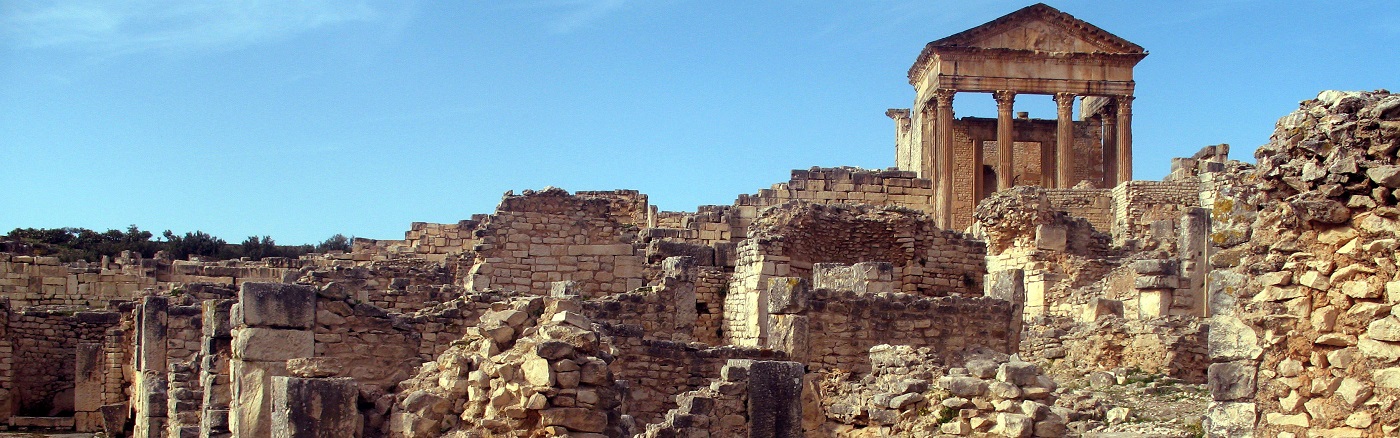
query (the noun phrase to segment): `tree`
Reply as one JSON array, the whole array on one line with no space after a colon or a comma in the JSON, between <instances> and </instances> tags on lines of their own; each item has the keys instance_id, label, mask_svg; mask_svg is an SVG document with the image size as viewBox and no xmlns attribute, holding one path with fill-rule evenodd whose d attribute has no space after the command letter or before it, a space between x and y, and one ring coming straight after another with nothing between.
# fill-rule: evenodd
<instances>
[{"instance_id":1,"label":"tree","mask_svg":"<svg viewBox=\"0 0 1400 438\"><path fill-rule=\"evenodd\" d=\"M201 231L196 231L192 233L187 232L184 236L179 236L167 229L162 235L166 240L166 249L176 259L185 259L192 255L215 257L219 255L227 243L223 239L217 238Z\"/></svg>"},{"instance_id":2,"label":"tree","mask_svg":"<svg viewBox=\"0 0 1400 438\"><path fill-rule=\"evenodd\" d=\"M263 236L260 238L257 236L250 236L241 244L242 256L249 257L254 260L260 260L266 257L275 257L280 255L280 252L271 236Z\"/></svg>"},{"instance_id":3,"label":"tree","mask_svg":"<svg viewBox=\"0 0 1400 438\"><path fill-rule=\"evenodd\" d=\"M337 233L316 246L314 251L318 253L327 253L331 251L342 251L347 252L351 251L353 238Z\"/></svg>"}]
</instances>

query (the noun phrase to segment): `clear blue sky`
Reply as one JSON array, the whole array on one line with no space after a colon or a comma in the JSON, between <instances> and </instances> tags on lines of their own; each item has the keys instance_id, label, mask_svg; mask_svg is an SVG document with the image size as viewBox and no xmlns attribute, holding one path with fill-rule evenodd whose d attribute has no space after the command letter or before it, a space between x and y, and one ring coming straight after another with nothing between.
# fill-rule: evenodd
<instances>
[{"instance_id":1,"label":"clear blue sky","mask_svg":"<svg viewBox=\"0 0 1400 438\"><path fill-rule=\"evenodd\" d=\"M317 242L334 233L385 239L400 238L412 221L452 222L492 210L504 191L558 186L570 190L639 189L664 210L692 210L699 204L721 204L788 178L789 169L841 165L881 168L893 165L893 126L884 109L910 106L913 96L904 74L925 43L985 22L1031 3L998 1L764 1L552 0L420 2L298 1L0 1L0 234L15 227L123 228L131 223L156 232L202 230L235 242L249 235L270 235L283 244ZM1400 3L1392 0L1333 2L1212 1L1155 2L1060 1L1051 5L1145 47L1151 53L1136 69L1135 164L1138 179L1160 179L1174 156L1187 156L1206 144L1230 143L1235 157L1250 157L1281 117L1321 90L1400 88ZM994 116L991 96L964 93L957 102L958 115ZM1020 96L1017 107L1041 118L1054 117L1049 96Z\"/></svg>"}]
</instances>

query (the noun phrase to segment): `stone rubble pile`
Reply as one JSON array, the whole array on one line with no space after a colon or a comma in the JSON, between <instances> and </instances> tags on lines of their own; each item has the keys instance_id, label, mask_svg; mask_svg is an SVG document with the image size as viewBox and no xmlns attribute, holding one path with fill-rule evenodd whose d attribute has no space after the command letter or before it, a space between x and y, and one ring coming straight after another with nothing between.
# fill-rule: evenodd
<instances>
[{"instance_id":1,"label":"stone rubble pile","mask_svg":"<svg viewBox=\"0 0 1400 438\"><path fill-rule=\"evenodd\" d=\"M969 360L963 368L953 368L936 383L950 395L938 402L938 406L947 409L940 414L950 418L938 428L941 433L951 435L970 435L974 433L989 433L995 436L1020 437L1053 437L1066 436L1068 421L1075 415L1069 409L1055 405L1057 384L1051 377L1042 374L1038 366L1015 358L1004 358L994 355Z\"/></svg>"},{"instance_id":2,"label":"stone rubble pile","mask_svg":"<svg viewBox=\"0 0 1400 438\"><path fill-rule=\"evenodd\" d=\"M626 385L615 381L607 365L612 361L608 340L600 338L591 321L582 314L579 302L569 298L523 298L504 303L481 317L479 325L469 328L465 336L434 361L423 364L418 375L400 384L390 418L390 437L524 437L529 436L622 437L630 419L618 411Z\"/></svg>"},{"instance_id":3,"label":"stone rubble pile","mask_svg":"<svg viewBox=\"0 0 1400 438\"><path fill-rule=\"evenodd\" d=\"M1400 96L1385 92L1324 92L1279 121L1271 141L1256 152L1259 164L1253 178L1240 179L1253 185L1253 199L1242 200L1260 206L1246 240L1222 248L1213 261L1216 315L1211 322L1209 384L1214 400L1208 413L1208 432L1222 436L1305 436L1395 436L1400 417L1393 409L1400 398L1400 302L1400 273L1396 251L1400 241L1400 209L1396 209L1396 190L1400 188Z\"/></svg>"}]
</instances>

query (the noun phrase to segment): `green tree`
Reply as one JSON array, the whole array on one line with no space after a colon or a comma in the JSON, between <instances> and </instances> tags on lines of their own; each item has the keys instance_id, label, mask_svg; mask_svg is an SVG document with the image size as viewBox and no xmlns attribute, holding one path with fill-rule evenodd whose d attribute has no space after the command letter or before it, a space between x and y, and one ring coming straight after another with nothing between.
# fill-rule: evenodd
<instances>
[{"instance_id":1,"label":"green tree","mask_svg":"<svg viewBox=\"0 0 1400 438\"><path fill-rule=\"evenodd\" d=\"M352 247L352 242L353 238L337 233L319 244L315 246L314 252L321 253L326 253L332 251L340 251L349 252Z\"/></svg>"}]
</instances>

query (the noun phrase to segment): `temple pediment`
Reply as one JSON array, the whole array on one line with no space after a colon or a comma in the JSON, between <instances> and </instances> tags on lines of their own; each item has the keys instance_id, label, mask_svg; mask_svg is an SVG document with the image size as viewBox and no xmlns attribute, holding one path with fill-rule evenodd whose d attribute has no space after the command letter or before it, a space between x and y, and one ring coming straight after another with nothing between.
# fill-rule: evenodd
<instances>
[{"instance_id":1,"label":"temple pediment","mask_svg":"<svg viewBox=\"0 0 1400 438\"><path fill-rule=\"evenodd\" d=\"M1084 21L1042 3L1026 7L974 28L929 43L928 47L936 50L942 48L974 48L1076 53L1144 54L1143 48Z\"/></svg>"}]
</instances>

